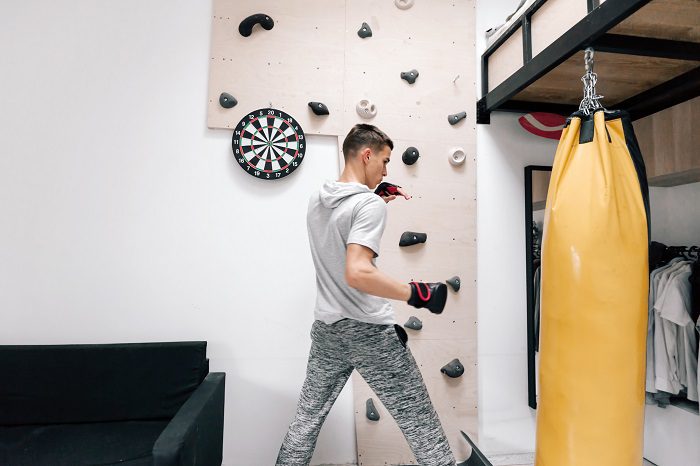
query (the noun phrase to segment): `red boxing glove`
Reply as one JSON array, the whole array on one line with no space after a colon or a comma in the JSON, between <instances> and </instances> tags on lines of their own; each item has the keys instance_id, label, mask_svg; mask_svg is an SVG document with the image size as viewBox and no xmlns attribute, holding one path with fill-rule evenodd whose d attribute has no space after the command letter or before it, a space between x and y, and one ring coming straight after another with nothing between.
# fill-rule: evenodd
<instances>
[{"instance_id":1,"label":"red boxing glove","mask_svg":"<svg viewBox=\"0 0 700 466\"><path fill-rule=\"evenodd\" d=\"M377 187L374 192L381 197L385 197L395 195L400 195L398 188L402 187L391 183L385 182L381 182Z\"/></svg>"}]
</instances>

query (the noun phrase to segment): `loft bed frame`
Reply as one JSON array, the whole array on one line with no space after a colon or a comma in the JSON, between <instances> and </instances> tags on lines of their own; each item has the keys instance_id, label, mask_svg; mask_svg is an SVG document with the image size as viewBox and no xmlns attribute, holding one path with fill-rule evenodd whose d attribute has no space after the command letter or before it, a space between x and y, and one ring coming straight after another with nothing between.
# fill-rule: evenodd
<instances>
[{"instance_id":1,"label":"loft bed frame","mask_svg":"<svg viewBox=\"0 0 700 466\"><path fill-rule=\"evenodd\" d=\"M584 48L594 48L594 70L598 75L597 92L606 98L601 102L606 108L627 110L634 121L700 95L700 0L534 0L521 16L514 20L482 55L482 97L477 103L477 123L489 125L491 111L548 112L568 115L576 111L583 94L580 78L584 73Z\"/></svg>"}]
</instances>

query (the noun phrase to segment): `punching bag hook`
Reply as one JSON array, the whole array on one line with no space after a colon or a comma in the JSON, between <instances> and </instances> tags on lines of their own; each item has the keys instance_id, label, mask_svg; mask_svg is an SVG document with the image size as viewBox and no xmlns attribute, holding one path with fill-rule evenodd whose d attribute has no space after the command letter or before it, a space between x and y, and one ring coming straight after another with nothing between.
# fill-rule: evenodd
<instances>
[{"instance_id":1,"label":"punching bag hook","mask_svg":"<svg viewBox=\"0 0 700 466\"><path fill-rule=\"evenodd\" d=\"M597 95L595 89L597 81L597 74L593 72L594 62L594 49L591 47L586 47L584 54L585 75L582 78L584 95L579 107L579 111L583 112L585 115L589 115L593 111L600 109L606 110L598 101L604 97L601 95Z\"/></svg>"}]
</instances>

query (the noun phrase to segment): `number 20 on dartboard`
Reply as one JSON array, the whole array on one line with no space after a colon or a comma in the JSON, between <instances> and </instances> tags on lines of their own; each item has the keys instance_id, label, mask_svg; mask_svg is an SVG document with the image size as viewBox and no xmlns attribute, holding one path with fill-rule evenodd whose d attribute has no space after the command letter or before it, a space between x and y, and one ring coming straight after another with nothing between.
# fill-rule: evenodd
<instances>
[{"instance_id":1,"label":"number 20 on dartboard","mask_svg":"<svg viewBox=\"0 0 700 466\"><path fill-rule=\"evenodd\" d=\"M232 142L233 153L239 165L250 175L260 179L273 180L282 178L293 172L303 161L306 143L304 133L299 123L289 115L282 111L270 108L266 108L253 111L241 119L234 131Z\"/></svg>"}]
</instances>

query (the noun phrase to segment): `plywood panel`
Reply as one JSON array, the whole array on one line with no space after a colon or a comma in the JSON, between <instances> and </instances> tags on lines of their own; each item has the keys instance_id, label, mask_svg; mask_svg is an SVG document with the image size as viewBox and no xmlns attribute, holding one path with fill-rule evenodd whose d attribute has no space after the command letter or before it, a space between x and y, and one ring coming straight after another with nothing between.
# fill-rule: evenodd
<instances>
[{"instance_id":1,"label":"plywood panel","mask_svg":"<svg viewBox=\"0 0 700 466\"><path fill-rule=\"evenodd\" d=\"M475 116L472 109L475 101L474 2L463 0L448 2L417 2L410 10L399 10L390 2L379 0L356 0L348 3L346 28L345 121L347 128L358 122L368 122L382 128L395 142L387 179L404 187L415 197L409 201L398 199L389 205L389 216L377 265L383 271L401 281L419 280L436 281L460 275L463 284L459 293L451 292L445 311L440 316L414 309L403 303L395 303L397 322L403 324L411 314L418 316L425 327L419 332L409 331L413 353L419 364L456 456L466 457L465 446L458 435L460 427L477 435L476 370L467 371L455 388L438 370L452 358L430 357L442 347L444 355L455 354L467 365L468 353L475 357L476 333L476 171ZM379 424L370 423L365 417L365 402L371 392L361 379L354 379L358 459L363 465L408 464L414 460L397 426L385 411ZM426 231L429 237L427 244L406 248L398 248L398 238L405 230ZM355 112L355 103L364 98L372 100L378 108L377 116L369 121L360 119ZM452 147L463 147L468 161L461 167L450 166L447 156ZM401 155L408 146L416 146L421 154L419 161L410 167L402 163ZM421 73L413 86L400 79L400 72L415 68ZM363 20L373 29L373 38L364 41L355 35ZM447 115L467 110L467 119L454 126L448 124ZM464 352L464 345L473 345L474 351Z\"/></svg>"},{"instance_id":2,"label":"plywood panel","mask_svg":"<svg viewBox=\"0 0 700 466\"><path fill-rule=\"evenodd\" d=\"M208 109L208 127L213 128L232 128L245 115L252 110L272 106L290 114L300 122L306 133L329 134L340 134L343 130L342 96L345 11L345 0L315 0L278 2L273 0L260 0L253 3L228 0L214 0ZM270 15L276 23L270 32L256 26L251 37L242 37L237 30L240 21L250 15L263 12ZM330 115L326 117L316 117L307 106L308 101L322 101L329 107ZM235 108L225 109L218 104L219 95L225 91L236 97L239 103Z\"/></svg>"},{"instance_id":3,"label":"plywood panel","mask_svg":"<svg viewBox=\"0 0 700 466\"><path fill-rule=\"evenodd\" d=\"M488 88L490 92L523 66L522 28L518 28L503 44L488 57Z\"/></svg>"},{"instance_id":4,"label":"plywood panel","mask_svg":"<svg viewBox=\"0 0 700 466\"><path fill-rule=\"evenodd\" d=\"M409 347L421 370L429 394L444 428L453 452L459 461L470 455L470 449L458 431L463 430L475 439L478 433L477 402L477 388L470 382L476 378L477 366L476 342L472 340L413 340L409 335ZM363 465L377 465L386 463L377 461L375 451L386 451L386 458L392 458L387 464L417 464L402 434L384 407L359 374L353 373L355 408L355 417L358 428L358 464ZM438 369L454 358L458 358L465 368L464 376L453 380L442 373ZM368 421L365 414L365 401L372 397L381 417L377 422Z\"/></svg>"},{"instance_id":5,"label":"plywood panel","mask_svg":"<svg viewBox=\"0 0 700 466\"><path fill-rule=\"evenodd\" d=\"M654 0L643 7L633 15L622 22L609 32L617 34L694 42L700 42L700 0Z\"/></svg>"},{"instance_id":6,"label":"plywood panel","mask_svg":"<svg viewBox=\"0 0 700 466\"><path fill-rule=\"evenodd\" d=\"M598 76L597 92L604 96L603 105L612 109L615 104L697 67L697 62L596 52L594 70ZM585 71L583 63L583 52L579 52L515 96L513 100L524 101L539 101L578 105L583 95L581 77Z\"/></svg>"},{"instance_id":7,"label":"plywood panel","mask_svg":"<svg viewBox=\"0 0 700 466\"><path fill-rule=\"evenodd\" d=\"M464 459L468 453L459 433L460 428L477 437L476 314L476 152L474 102L476 101L475 62L474 0L455 0L448 2L416 2L412 8L403 11L387 0L291 0L287 2L214 0L209 102L209 127L230 128L248 111L271 105L287 112L301 122L305 132L337 135L341 146L346 133L355 123L372 123L383 130L396 142L387 180L405 186L415 197L410 201L392 201L378 265L382 270L402 281L418 280L437 281L459 274L463 284L458 294L451 291L446 310L439 316L397 302L396 313L399 324L415 313L425 322L422 332L410 332L411 346L456 455ZM370 390L356 381L356 398L358 449L363 465L409 463L412 455L392 419L385 414L379 430L363 421L365 401ZM242 38L236 30L241 19L259 11L271 15L276 23L272 31L256 30L250 38ZM399 250L398 239L403 230L428 231L428 244ZM459 380L447 380L438 370L456 356L469 368ZM363 121L354 109L360 99L371 99L379 109L376 118ZM401 154L407 146L417 146L422 153L419 162L409 167L401 163ZM305 105L312 99L326 102L332 115L324 118L315 117ZM456 168L448 163L448 154L453 147L462 147L468 156L465 165ZM240 100L238 106L227 111L218 106L218 95L225 90ZM421 73L413 86L400 79L400 72L416 68ZM364 21L374 30L371 39L360 39L356 33ZM454 126L448 124L447 115L467 110L467 118ZM341 171L344 164L339 153Z\"/></svg>"},{"instance_id":8,"label":"plywood panel","mask_svg":"<svg viewBox=\"0 0 700 466\"><path fill-rule=\"evenodd\" d=\"M399 10L393 3L380 0L348 1L346 43L345 108L348 128L358 122L368 122L381 128L394 139L407 138L430 140L466 138L475 128L474 102L476 98L474 77L475 57L465 52L473 45L473 29L439 27L425 18L462 18L470 15L465 1L432 3L418 2L409 10ZM377 116L371 120L363 120L356 114L355 106L362 99L370 99L378 109ZM400 72L416 68L420 74L413 86L400 79ZM367 22L373 30L373 38L362 40L355 34L362 22ZM448 125L447 115L467 110L468 118L454 126Z\"/></svg>"},{"instance_id":9,"label":"plywood panel","mask_svg":"<svg viewBox=\"0 0 700 466\"><path fill-rule=\"evenodd\" d=\"M587 2L582 0L547 0L533 15L531 20L532 52L533 57L537 55L587 15Z\"/></svg>"}]
</instances>

